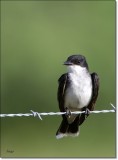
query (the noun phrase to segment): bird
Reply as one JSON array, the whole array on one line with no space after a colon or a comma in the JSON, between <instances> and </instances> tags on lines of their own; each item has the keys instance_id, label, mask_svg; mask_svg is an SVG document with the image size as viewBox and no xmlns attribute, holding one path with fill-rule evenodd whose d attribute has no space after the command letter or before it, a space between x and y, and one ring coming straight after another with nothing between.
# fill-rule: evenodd
<instances>
[{"instance_id":1,"label":"bird","mask_svg":"<svg viewBox=\"0 0 118 160\"><path fill-rule=\"evenodd\" d=\"M60 78L58 80L59 86L58 84L57 98L59 106L60 112L66 112L66 114L62 114L62 121L56 133L56 139L60 139L67 136L77 137L79 135L80 129L79 125L80 126L90 114L90 111L93 111L95 106L96 101L98 97L99 85L99 78L98 74L94 72L92 73L89 72L89 69L85 56L79 54L73 55L72 55L68 57L66 61L64 63L67 67L67 73L62 74ZM84 111L83 113L79 114L72 114L70 113L75 111Z\"/></svg>"}]
</instances>

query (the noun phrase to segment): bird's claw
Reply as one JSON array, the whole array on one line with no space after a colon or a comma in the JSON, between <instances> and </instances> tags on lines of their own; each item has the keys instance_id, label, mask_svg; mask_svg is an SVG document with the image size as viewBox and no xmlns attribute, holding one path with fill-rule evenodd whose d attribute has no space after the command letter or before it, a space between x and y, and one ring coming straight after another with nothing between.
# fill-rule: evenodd
<instances>
[{"instance_id":1,"label":"bird's claw","mask_svg":"<svg viewBox=\"0 0 118 160\"><path fill-rule=\"evenodd\" d=\"M67 107L65 108L67 117L69 117L70 119L71 113L71 112Z\"/></svg>"},{"instance_id":2,"label":"bird's claw","mask_svg":"<svg viewBox=\"0 0 118 160\"><path fill-rule=\"evenodd\" d=\"M87 118L90 113L90 111L87 107L85 110L85 118Z\"/></svg>"}]
</instances>

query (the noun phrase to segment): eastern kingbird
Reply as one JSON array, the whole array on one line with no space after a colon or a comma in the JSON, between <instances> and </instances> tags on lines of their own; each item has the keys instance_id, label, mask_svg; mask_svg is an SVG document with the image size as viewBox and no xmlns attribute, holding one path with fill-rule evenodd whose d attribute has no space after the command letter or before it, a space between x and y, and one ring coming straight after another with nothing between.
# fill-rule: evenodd
<instances>
[{"instance_id":1,"label":"eastern kingbird","mask_svg":"<svg viewBox=\"0 0 118 160\"><path fill-rule=\"evenodd\" d=\"M56 136L57 139L62 138L69 135L72 136L78 136L79 134L79 127L84 121L88 116L90 111L94 110L95 103L97 99L98 95L99 85L99 78L97 74L95 73L90 74L89 71L88 65L84 56L80 55L71 55L73 56L69 56L66 62L64 62L64 65L66 65L68 70L68 72L62 75L58 80L59 84L57 96L58 98L59 108L61 112L65 112L68 114L63 114L62 117L63 119L59 128L57 131ZM85 112L78 115L76 114L71 114L71 111L85 111Z\"/></svg>"}]
</instances>

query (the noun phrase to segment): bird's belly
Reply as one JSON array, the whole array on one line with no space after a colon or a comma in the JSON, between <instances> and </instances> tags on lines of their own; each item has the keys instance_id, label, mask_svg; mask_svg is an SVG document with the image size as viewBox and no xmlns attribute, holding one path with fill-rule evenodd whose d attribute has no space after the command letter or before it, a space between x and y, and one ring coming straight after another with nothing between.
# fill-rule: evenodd
<instances>
[{"instance_id":1,"label":"bird's belly","mask_svg":"<svg viewBox=\"0 0 118 160\"><path fill-rule=\"evenodd\" d=\"M83 83L78 85L74 84L70 84L72 85L67 89L65 99L65 107L69 108L71 111L80 110L82 109L80 108L86 107L90 101L92 93L92 87L91 83Z\"/></svg>"}]
</instances>

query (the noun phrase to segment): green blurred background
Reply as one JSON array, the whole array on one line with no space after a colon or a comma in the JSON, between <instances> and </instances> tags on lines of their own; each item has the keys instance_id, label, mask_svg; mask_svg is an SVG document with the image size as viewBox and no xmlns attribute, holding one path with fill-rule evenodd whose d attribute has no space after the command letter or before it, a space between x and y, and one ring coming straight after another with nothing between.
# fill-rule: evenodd
<instances>
[{"instance_id":1,"label":"green blurred background","mask_svg":"<svg viewBox=\"0 0 118 160\"><path fill-rule=\"evenodd\" d=\"M100 80L100 86L99 97L96 106L96 110L111 109L110 102L115 105L116 101L115 68L115 1L1 1L1 81L2 85L1 98L1 106L2 113L30 113L30 110L41 112L59 111L56 97L58 85L57 81L61 74L66 73L66 67L62 65L66 58L70 55L79 53L85 56L89 64L90 71L99 73ZM55 134L61 122L61 116L42 116L43 121L33 117L26 117L2 118L1 123L1 156L4 157L81 157L115 157L116 147L115 113L101 114L91 114L80 128L80 135L76 138L69 137L58 140L55 138ZM8 152L13 150L13 153Z\"/></svg>"}]
</instances>

